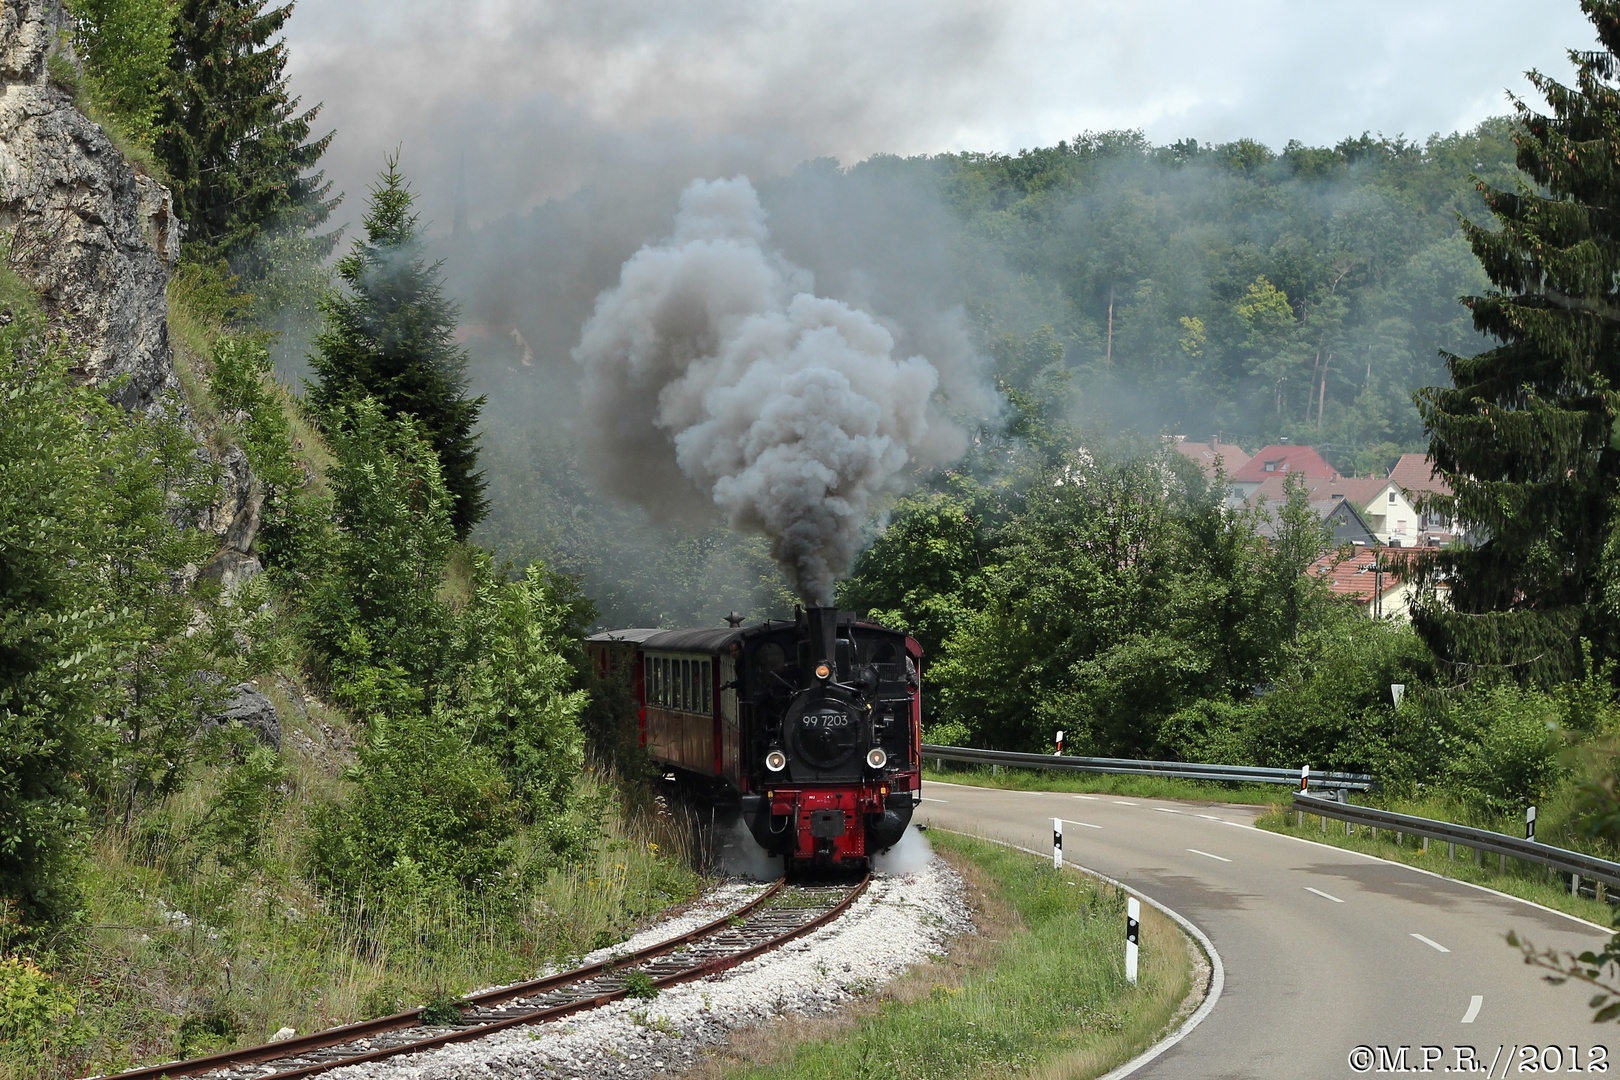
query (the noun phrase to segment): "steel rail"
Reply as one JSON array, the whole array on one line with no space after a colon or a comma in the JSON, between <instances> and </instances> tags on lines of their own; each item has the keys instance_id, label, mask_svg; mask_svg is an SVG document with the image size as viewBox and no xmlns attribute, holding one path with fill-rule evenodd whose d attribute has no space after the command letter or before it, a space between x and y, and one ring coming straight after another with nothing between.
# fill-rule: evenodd
<instances>
[{"instance_id":1,"label":"steel rail","mask_svg":"<svg viewBox=\"0 0 1620 1080\"><path fill-rule=\"evenodd\" d=\"M238 1068L302 1055L367 1039L376 1035L422 1025L423 1007L400 1013L247 1048L111 1074L100 1080L159 1080L166 1077L196 1076L227 1068ZM777 896L786 884L780 879L748 903L707 924L632 953L541 978L469 995L463 1002L475 1008L486 1008L532 994L539 994L644 963L727 930ZM532 1022L537 1018L527 1014L520 1018L475 1026L453 1033L289 1071L259 1074L266 1078L292 1078L478 1036L520 1022ZM583 1007L594 1007L625 995L621 992L590 999ZM869 876L835 911L841 912L866 886ZM768 947L793 939L790 935Z\"/></svg>"},{"instance_id":2,"label":"steel rail","mask_svg":"<svg viewBox=\"0 0 1620 1080\"><path fill-rule=\"evenodd\" d=\"M1072 757L925 744L920 749L920 756L961 762L1001 765L1020 768L1053 769L1105 774L1154 776L1233 783L1254 783L1297 786L1301 778L1300 769L1294 769L1087 757ZM1310 786L1326 789L1366 791L1376 786L1376 780L1368 774L1314 770L1309 771Z\"/></svg>"},{"instance_id":3,"label":"steel rail","mask_svg":"<svg viewBox=\"0 0 1620 1080\"><path fill-rule=\"evenodd\" d=\"M1321 799L1296 792L1293 804L1294 810L1362 825L1429 838L1544 865L1559 871L1620 887L1620 863L1530 840L1458 824Z\"/></svg>"}]
</instances>

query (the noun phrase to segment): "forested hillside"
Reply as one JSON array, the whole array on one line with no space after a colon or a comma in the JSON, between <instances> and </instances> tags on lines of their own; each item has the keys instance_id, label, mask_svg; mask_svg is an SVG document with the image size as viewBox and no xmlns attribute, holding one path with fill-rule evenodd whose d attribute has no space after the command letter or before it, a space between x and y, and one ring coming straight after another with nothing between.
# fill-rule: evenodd
<instances>
[{"instance_id":1,"label":"forested hillside","mask_svg":"<svg viewBox=\"0 0 1620 1080\"><path fill-rule=\"evenodd\" d=\"M1457 216L1487 217L1473 179L1500 184L1514 173L1510 120L1422 142L1361 135L1327 148L1290 144L1277 152L1255 143L1150 145L1135 132L1096 134L1015 155L961 154L909 159L877 157L844 170L828 161L809 162L790 175L758 182L773 236L788 257L813 271L818 292L857 302L892 320L905 346L933 355L968 345L1010 402L1008 415L968 418L989 433L1063 423L1092 441L1134 431L1213 435L1254 448L1284 438L1313 444L1346 473L1384 472L1400 452L1427 449L1412 392L1446 378L1439 350L1475 352L1481 342L1459 300L1487 283L1460 230ZM761 551L722 533L664 532L594 496L578 468L569 431L576 391L571 349L594 297L638 244L660 234L661 197L624 207L604 222L598 193L586 192L518 219L505 218L449 242L451 284L467 308L474 385L491 399L484 422L493 510L481 537L505 552L539 554L584 579L610 625L705 620L716 610L766 611L785 600ZM948 340L941 327L960 327L962 340Z\"/></svg>"}]
</instances>

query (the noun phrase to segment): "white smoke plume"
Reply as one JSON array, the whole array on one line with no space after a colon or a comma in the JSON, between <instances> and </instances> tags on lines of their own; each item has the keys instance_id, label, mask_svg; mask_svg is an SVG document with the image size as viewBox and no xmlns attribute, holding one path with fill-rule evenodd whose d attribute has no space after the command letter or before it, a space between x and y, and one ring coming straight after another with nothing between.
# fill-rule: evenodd
<instances>
[{"instance_id":1,"label":"white smoke plume","mask_svg":"<svg viewBox=\"0 0 1620 1080\"><path fill-rule=\"evenodd\" d=\"M896 357L894 336L873 315L837 300L814 296L811 275L770 248L764 212L748 178L737 179L693 182L683 193L671 237L643 247L622 266L619 283L601 294L573 355L583 367L584 425L592 470L607 489L663 517L691 516L692 500L712 501L735 528L762 533L797 591L809 604L831 605L835 581L849 570L875 495L899 488L910 463L948 460L962 451L964 434L930 407L941 376L923 356Z\"/></svg>"}]
</instances>

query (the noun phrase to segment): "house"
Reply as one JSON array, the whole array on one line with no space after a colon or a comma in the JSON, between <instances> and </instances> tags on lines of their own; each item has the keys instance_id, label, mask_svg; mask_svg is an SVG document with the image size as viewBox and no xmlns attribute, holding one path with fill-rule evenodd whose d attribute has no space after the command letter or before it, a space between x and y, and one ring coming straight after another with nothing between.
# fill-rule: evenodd
<instances>
[{"instance_id":1,"label":"house","mask_svg":"<svg viewBox=\"0 0 1620 1080\"><path fill-rule=\"evenodd\" d=\"M1336 492L1343 480L1306 479L1293 481L1305 494L1307 507L1330 526L1334 545L1359 543L1369 545L1378 543L1376 533L1353 501ZM1257 486L1248 502L1249 506L1260 511L1261 517L1257 530L1263 536L1274 539L1278 530L1278 516L1288 497L1289 482L1286 475L1275 474Z\"/></svg>"},{"instance_id":2,"label":"house","mask_svg":"<svg viewBox=\"0 0 1620 1080\"><path fill-rule=\"evenodd\" d=\"M1339 478L1339 473L1313 447L1284 444L1276 444L1264 448L1230 474L1234 494L1242 501L1251 501L1250 497L1268 480L1293 475L1309 480L1327 480Z\"/></svg>"},{"instance_id":3,"label":"house","mask_svg":"<svg viewBox=\"0 0 1620 1080\"><path fill-rule=\"evenodd\" d=\"M1398 572L1416 554L1406 549L1382 549L1360 544L1326 553L1308 568L1306 575L1326 580L1331 593L1357 604L1371 617L1403 622L1409 621L1411 602L1417 591L1413 582L1399 580ZM1437 598L1445 603L1447 589L1442 585L1436 587Z\"/></svg>"},{"instance_id":4,"label":"house","mask_svg":"<svg viewBox=\"0 0 1620 1080\"><path fill-rule=\"evenodd\" d=\"M1375 533L1380 544L1393 547L1424 547L1447 546L1453 538L1451 523L1442 514L1419 510L1418 501L1423 494L1449 494L1450 490L1443 479L1433 474L1432 464L1424 454L1405 454L1385 478L1347 478L1334 489L1346 498L1354 501Z\"/></svg>"},{"instance_id":5,"label":"house","mask_svg":"<svg viewBox=\"0 0 1620 1080\"><path fill-rule=\"evenodd\" d=\"M1236 445L1221 442L1218 436L1208 442L1189 441L1185 436L1173 436L1175 449L1198 465L1208 479L1214 479L1218 468L1224 472L1228 480L1249 461L1249 455Z\"/></svg>"}]
</instances>

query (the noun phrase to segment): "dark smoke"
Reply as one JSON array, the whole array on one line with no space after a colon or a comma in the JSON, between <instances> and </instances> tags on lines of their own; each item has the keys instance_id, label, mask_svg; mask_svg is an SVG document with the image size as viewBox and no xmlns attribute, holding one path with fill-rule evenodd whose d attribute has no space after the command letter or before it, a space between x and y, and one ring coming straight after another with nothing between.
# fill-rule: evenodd
<instances>
[{"instance_id":1,"label":"dark smoke","mask_svg":"<svg viewBox=\"0 0 1620 1080\"><path fill-rule=\"evenodd\" d=\"M762 534L801 597L810 604L831 604L834 584L852 563L875 496L901 488L910 465L948 461L963 452L966 435L931 404L941 373L923 356L896 357L894 335L872 315L841 301L814 295L812 276L770 247L764 212L749 180L694 181L683 193L670 237L639 249L624 265L617 285L601 293L573 356L583 367L584 430L592 471L605 489L663 518L688 518L707 503L719 508L734 528Z\"/></svg>"}]
</instances>

